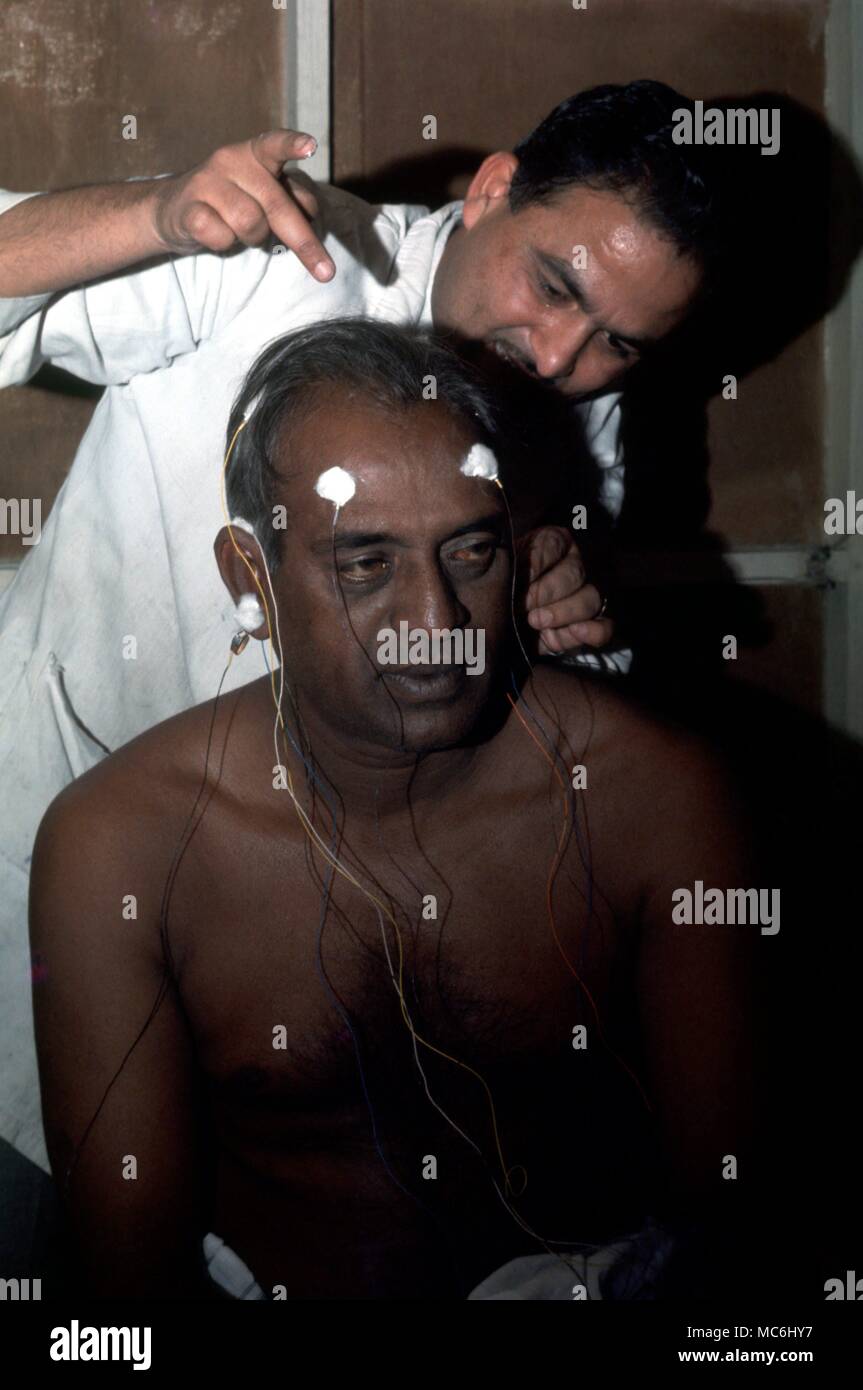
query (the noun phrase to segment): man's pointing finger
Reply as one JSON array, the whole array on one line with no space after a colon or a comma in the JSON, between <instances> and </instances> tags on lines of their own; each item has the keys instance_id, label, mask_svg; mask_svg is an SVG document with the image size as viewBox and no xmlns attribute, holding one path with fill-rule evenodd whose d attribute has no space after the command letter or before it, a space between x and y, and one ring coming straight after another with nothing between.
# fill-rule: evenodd
<instances>
[{"instance_id":1,"label":"man's pointing finger","mask_svg":"<svg viewBox=\"0 0 863 1390\"><path fill-rule=\"evenodd\" d=\"M256 136L250 143L256 158L269 176L248 190L257 198L272 231L282 244L292 251L315 278L325 283L335 275L335 265L311 227L306 213L313 216L317 206L313 193L309 192L301 201L291 186L287 189L279 182L285 162L309 156L317 147L314 138L302 132L275 130Z\"/></svg>"}]
</instances>

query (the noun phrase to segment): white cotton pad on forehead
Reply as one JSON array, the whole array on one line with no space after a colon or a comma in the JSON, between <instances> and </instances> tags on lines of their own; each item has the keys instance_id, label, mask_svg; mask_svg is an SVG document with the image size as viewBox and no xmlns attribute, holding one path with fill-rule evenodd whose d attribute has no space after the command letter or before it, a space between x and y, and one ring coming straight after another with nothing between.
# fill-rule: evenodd
<instances>
[{"instance_id":1,"label":"white cotton pad on forehead","mask_svg":"<svg viewBox=\"0 0 863 1390\"><path fill-rule=\"evenodd\" d=\"M495 456L489 447L481 443L473 445L463 461L460 471L466 476L483 478L491 481L498 480L498 466Z\"/></svg>"},{"instance_id":2,"label":"white cotton pad on forehead","mask_svg":"<svg viewBox=\"0 0 863 1390\"><path fill-rule=\"evenodd\" d=\"M355 480L351 474L340 467L333 467L320 475L315 485L315 490L319 496L334 503L337 507L341 507L354 496L356 489Z\"/></svg>"}]
</instances>

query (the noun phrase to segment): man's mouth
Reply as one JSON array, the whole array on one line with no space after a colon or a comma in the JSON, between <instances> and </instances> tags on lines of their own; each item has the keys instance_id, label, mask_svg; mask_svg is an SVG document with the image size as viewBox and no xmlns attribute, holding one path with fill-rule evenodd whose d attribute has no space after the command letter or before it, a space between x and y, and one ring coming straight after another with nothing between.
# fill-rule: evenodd
<instances>
[{"instance_id":1,"label":"man's mouth","mask_svg":"<svg viewBox=\"0 0 863 1390\"><path fill-rule=\"evenodd\" d=\"M411 703L419 703L453 699L462 692L466 682L466 672L464 666L424 666L416 665L405 667L389 667L380 674L398 698L406 698Z\"/></svg>"},{"instance_id":2,"label":"man's mouth","mask_svg":"<svg viewBox=\"0 0 863 1390\"><path fill-rule=\"evenodd\" d=\"M587 393L563 389L570 379L566 377L557 379L545 378L538 373L533 362L516 352L502 340L492 339L487 341L486 346L509 368L530 379L535 386L550 393L563 396L572 401L580 402L604 395L610 390L616 389L614 384L604 384L595 391Z\"/></svg>"},{"instance_id":3,"label":"man's mouth","mask_svg":"<svg viewBox=\"0 0 863 1390\"><path fill-rule=\"evenodd\" d=\"M493 351L508 365L535 379L537 374L533 364L529 363L527 359L515 354L509 346L500 340L494 339L491 344Z\"/></svg>"},{"instance_id":4,"label":"man's mouth","mask_svg":"<svg viewBox=\"0 0 863 1390\"><path fill-rule=\"evenodd\" d=\"M499 339L491 339L488 345L496 356L512 371L529 380L534 388L556 395L566 394L562 389L562 381L542 377L538 372L534 363L527 357L512 349L510 345Z\"/></svg>"}]
</instances>

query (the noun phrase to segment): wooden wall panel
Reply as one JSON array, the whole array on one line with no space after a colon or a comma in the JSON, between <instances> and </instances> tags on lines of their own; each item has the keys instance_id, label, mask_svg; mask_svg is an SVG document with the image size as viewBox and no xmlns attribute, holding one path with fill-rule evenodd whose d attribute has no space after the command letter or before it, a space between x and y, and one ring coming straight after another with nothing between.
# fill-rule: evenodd
<instances>
[{"instance_id":1,"label":"wooden wall panel","mask_svg":"<svg viewBox=\"0 0 863 1390\"><path fill-rule=\"evenodd\" d=\"M755 590L769 639L762 645L741 647L736 661L728 661L728 675L755 686L814 715L820 714L823 698L822 642L824 593L814 588L766 586Z\"/></svg>"},{"instance_id":2,"label":"wooden wall panel","mask_svg":"<svg viewBox=\"0 0 863 1390\"><path fill-rule=\"evenodd\" d=\"M439 117L439 145L481 153L511 146L563 98L585 87L648 76L677 86L694 98L774 87L819 110L823 99L823 32L828 0L589 0L586 11L574 11L567 0L333 0L335 182L381 175L393 162L428 156L430 144L422 139L420 116L431 111ZM464 190L464 177L453 176L447 192L454 198Z\"/></svg>"},{"instance_id":3,"label":"wooden wall panel","mask_svg":"<svg viewBox=\"0 0 863 1390\"><path fill-rule=\"evenodd\" d=\"M43 190L188 169L218 147L281 122L284 13L252 0L6 0L0 9L0 186L13 190ZM57 373L47 373L30 385L0 392L0 497L40 496L43 523L89 419L99 390L87 391ZM0 536L0 560L27 553L16 537ZM137 117L137 139L123 139L123 117Z\"/></svg>"}]
</instances>

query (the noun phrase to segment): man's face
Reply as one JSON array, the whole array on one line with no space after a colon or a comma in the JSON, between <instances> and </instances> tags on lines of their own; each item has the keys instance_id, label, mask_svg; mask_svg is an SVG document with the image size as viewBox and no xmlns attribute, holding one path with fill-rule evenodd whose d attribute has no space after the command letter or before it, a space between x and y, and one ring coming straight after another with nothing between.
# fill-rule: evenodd
<instances>
[{"instance_id":1,"label":"man's face","mask_svg":"<svg viewBox=\"0 0 863 1390\"><path fill-rule=\"evenodd\" d=\"M460 468L476 439L468 427L436 401L390 411L365 398L329 387L316 389L312 411L292 427L279 464L285 482L278 499L287 509L287 527L282 536L282 560L275 579L286 671L304 714L375 759L384 751L405 748L414 753L451 747L468 737L483 713L507 640L511 567L508 519L496 484L463 475ZM381 658L381 632L399 634L402 622L411 631L483 629L485 670L469 675L466 664L414 664L398 652L395 665ZM355 492L334 518L335 506L315 491L318 478L333 467L346 470L355 481Z\"/></svg>"},{"instance_id":2,"label":"man's face","mask_svg":"<svg viewBox=\"0 0 863 1390\"><path fill-rule=\"evenodd\" d=\"M514 214L509 211L508 188L517 163L513 155L498 154L487 159L468 190L461 227L450 236L435 280L432 303L436 328L455 330L576 400L617 386L644 351L682 322L701 283L699 266L656 232L619 195L576 186L563 191L548 203L529 206Z\"/></svg>"}]
</instances>

